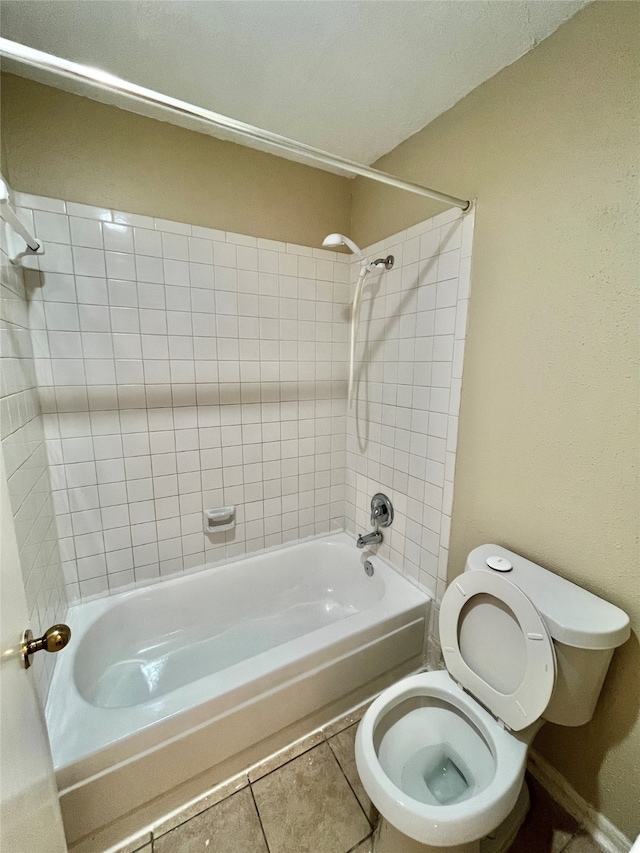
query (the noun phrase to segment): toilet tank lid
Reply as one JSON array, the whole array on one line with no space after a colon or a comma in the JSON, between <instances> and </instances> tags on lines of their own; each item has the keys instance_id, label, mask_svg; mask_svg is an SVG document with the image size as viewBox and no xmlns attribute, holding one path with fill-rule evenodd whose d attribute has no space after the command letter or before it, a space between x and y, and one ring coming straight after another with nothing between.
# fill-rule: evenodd
<instances>
[{"instance_id":1,"label":"toilet tank lid","mask_svg":"<svg viewBox=\"0 0 640 853\"><path fill-rule=\"evenodd\" d=\"M514 566L505 576L520 588L531 601L542 616L553 639L573 647L589 649L612 649L624 643L630 635L629 618L625 612L588 591L515 553L495 544L487 544L475 548L468 556L465 571L487 570L487 558L494 556L503 557Z\"/></svg>"}]
</instances>

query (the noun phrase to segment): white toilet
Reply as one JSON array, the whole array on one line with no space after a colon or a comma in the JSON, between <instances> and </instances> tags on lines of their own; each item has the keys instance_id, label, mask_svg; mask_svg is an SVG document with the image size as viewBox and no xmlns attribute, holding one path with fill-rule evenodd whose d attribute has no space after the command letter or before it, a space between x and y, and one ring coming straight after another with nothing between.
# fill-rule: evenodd
<instances>
[{"instance_id":1,"label":"white toilet","mask_svg":"<svg viewBox=\"0 0 640 853\"><path fill-rule=\"evenodd\" d=\"M414 853L443 850L452 853L505 853L512 841L528 809L528 795L523 781L528 748L545 719L566 726L582 725L591 718L615 647L623 644L630 635L629 619L622 610L518 555L496 545L484 545L470 552L464 574L453 580L442 600L439 620L440 638L447 671L426 672L404 679L382 693L363 716L356 738L356 761L362 784L383 818L373 846L376 853Z\"/></svg>"}]
</instances>

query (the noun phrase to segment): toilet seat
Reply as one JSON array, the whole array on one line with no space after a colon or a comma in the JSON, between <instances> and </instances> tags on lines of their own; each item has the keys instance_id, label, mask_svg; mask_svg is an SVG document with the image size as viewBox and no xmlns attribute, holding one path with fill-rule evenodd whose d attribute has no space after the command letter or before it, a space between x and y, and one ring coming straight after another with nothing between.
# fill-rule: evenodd
<instances>
[{"instance_id":1,"label":"toilet seat","mask_svg":"<svg viewBox=\"0 0 640 853\"><path fill-rule=\"evenodd\" d=\"M509 729L519 731L534 723L546 709L554 689L556 674L556 659L552 641L542 618L532 603L520 589L501 575L480 570L459 576L449 587L442 598L439 623L443 655L450 675L484 705ZM508 687L493 685L473 668L474 649L480 649L484 667L505 663L508 670L520 669L521 681ZM491 610L508 630L503 639L496 634L491 638ZM484 608L482 615L470 616L477 605ZM491 643L501 640L499 648ZM463 627L466 619L470 627Z\"/></svg>"}]
</instances>

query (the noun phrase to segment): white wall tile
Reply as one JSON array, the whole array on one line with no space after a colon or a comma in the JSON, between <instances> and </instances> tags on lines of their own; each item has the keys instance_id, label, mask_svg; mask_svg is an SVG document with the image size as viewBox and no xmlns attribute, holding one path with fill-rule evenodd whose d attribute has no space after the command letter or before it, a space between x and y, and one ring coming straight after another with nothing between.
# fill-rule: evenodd
<instances>
[{"instance_id":1,"label":"white wall tile","mask_svg":"<svg viewBox=\"0 0 640 853\"><path fill-rule=\"evenodd\" d=\"M256 238L235 234L228 233L215 229L195 225L191 227L191 234L195 237L209 240L222 241L227 240L231 242L237 242L246 245L256 245Z\"/></svg>"},{"instance_id":2,"label":"white wall tile","mask_svg":"<svg viewBox=\"0 0 640 853\"><path fill-rule=\"evenodd\" d=\"M106 279L76 275L75 278L75 288L77 295L78 304L95 304L104 305L108 304L108 292Z\"/></svg>"},{"instance_id":3,"label":"white wall tile","mask_svg":"<svg viewBox=\"0 0 640 853\"><path fill-rule=\"evenodd\" d=\"M135 250L136 254L149 256L162 257L162 233L152 230L144 228L133 228Z\"/></svg>"},{"instance_id":4,"label":"white wall tile","mask_svg":"<svg viewBox=\"0 0 640 853\"><path fill-rule=\"evenodd\" d=\"M139 281L156 283L160 284L164 284L164 271L161 257L152 257L136 254L135 259L137 277Z\"/></svg>"},{"instance_id":5,"label":"white wall tile","mask_svg":"<svg viewBox=\"0 0 640 853\"><path fill-rule=\"evenodd\" d=\"M65 201L16 191L14 197L16 205L37 210L49 211L59 213L67 213Z\"/></svg>"},{"instance_id":6,"label":"white wall tile","mask_svg":"<svg viewBox=\"0 0 640 853\"><path fill-rule=\"evenodd\" d=\"M471 217L460 218L454 215L432 219L365 250L369 253L384 254L391 252L397 257L394 270L381 276L376 294L366 290L361 311L360 341L367 338L364 317L370 316L368 349L361 344L357 364L367 363L357 385L359 421L349 412L346 439L346 526L352 533L368 528L369 497L378 490L388 493L396 509L396 519L380 550L406 577L434 595L441 596L445 586L450 521L453 499L453 476L469 282Z\"/></svg>"},{"instance_id":7,"label":"white wall tile","mask_svg":"<svg viewBox=\"0 0 640 853\"><path fill-rule=\"evenodd\" d=\"M78 308L73 304L53 302L47 302L44 306L46 327L48 331L78 331L80 327Z\"/></svg>"},{"instance_id":8,"label":"white wall tile","mask_svg":"<svg viewBox=\"0 0 640 853\"><path fill-rule=\"evenodd\" d=\"M450 518L455 442L466 316L472 228L458 216L441 216L378 243L375 252L396 254L397 265L364 294L361 318L371 311L367 353L362 333L358 361L369 366L358 387L368 400L367 446L358 444L352 412L347 418L345 395L351 260L337 253L97 208L29 198L32 209L61 217L41 220L61 242L49 259L50 288L37 287L30 309L39 340L37 368L48 382L61 381L52 398L58 412L49 440L59 494L56 504L64 537L69 591L89 598L198 566L209 552L230 557L343 526L351 529L368 524L368 500L378 488L389 493L398 511L391 536L381 552L414 582L435 591L444 571ZM219 545L209 541L202 530L202 509L225 503L238 504L236 535Z\"/></svg>"},{"instance_id":9,"label":"white wall tile","mask_svg":"<svg viewBox=\"0 0 640 853\"><path fill-rule=\"evenodd\" d=\"M189 260L189 242L187 237L182 235L170 233L162 233L162 254L165 259L170 259L186 261Z\"/></svg>"},{"instance_id":10,"label":"white wall tile","mask_svg":"<svg viewBox=\"0 0 640 853\"><path fill-rule=\"evenodd\" d=\"M196 263L213 265L213 245L212 241L190 236L188 246L188 252L189 260Z\"/></svg>"},{"instance_id":11,"label":"white wall tile","mask_svg":"<svg viewBox=\"0 0 640 853\"><path fill-rule=\"evenodd\" d=\"M118 211L112 211L112 218L114 222L132 226L145 229L154 229L154 222L153 218L148 216Z\"/></svg>"},{"instance_id":12,"label":"white wall tile","mask_svg":"<svg viewBox=\"0 0 640 853\"><path fill-rule=\"evenodd\" d=\"M235 245L214 241L213 245L214 257L214 265L222 267L236 267L236 249Z\"/></svg>"},{"instance_id":13,"label":"white wall tile","mask_svg":"<svg viewBox=\"0 0 640 853\"><path fill-rule=\"evenodd\" d=\"M133 228L123 224L102 222L102 228L104 248L107 251L129 253L133 253L134 249L133 234Z\"/></svg>"},{"instance_id":14,"label":"white wall tile","mask_svg":"<svg viewBox=\"0 0 640 853\"><path fill-rule=\"evenodd\" d=\"M57 414L46 415L54 463L49 473L45 441L45 422L41 410L40 398L49 411L55 408L55 397L37 391L36 378L49 383L53 381L49 342L44 328L46 315L42 303L33 311L33 305L42 295L30 285L48 280L55 299L68 301L73 294L68 265L72 258L68 246L57 246L51 240L69 240L64 202L17 194L23 203L34 203L39 231L47 236L50 263L41 267L56 270L55 274L27 274L32 310L27 311L27 292L22 270L11 265L0 248L0 274L4 297L0 307L0 332L3 356L0 360L0 417L3 437L2 449L27 601L29 625L36 635L43 632L51 623L64 620L67 606L65 579L76 582L75 565L63 570L56 534L56 512L60 520L60 532L68 537L71 533L68 498ZM77 311L75 304L51 303L48 319L57 363L66 355L65 346L75 356L79 356ZM52 667L36 667L34 672L41 699L45 702L52 671ZM34 362L34 352L30 338L28 324L31 319L37 328L34 341L38 362ZM64 487L64 496L52 491L52 485ZM88 449L77 447L77 454L81 459Z\"/></svg>"},{"instance_id":15,"label":"white wall tile","mask_svg":"<svg viewBox=\"0 0 640 853\"><path fill-rule=\"evenodd\" d=\"M98 249L75 246L73 248L73 260L74 270L77 275L97 277L104 277L106 273L105 260L104 252Z\"/></svg>"},{"instance_id":16,"label":"white wall tile","mask_svg":"<svg viewBox=\"0 0 640 853\"><path fill-rule=\"evenodd\" d=\"M83 204L71 202L66 202L66 211L69 216L75 216L104 221L112 221L112 213L109 209Z\"/></svg>"},{"instance_id":17,"label":"white wall tile","mask_svg":"<svg viewBox=\"0 0 640 853\"><path fill-rule=\"evenodd\" d=\"M122 252L112 251L106 251L104 254L106 262L106 273L108 278L135 281L136 277L136 267L133 255ZM99 273L85 273L88 274L100 274Z\"/></svg>"},{"instance_id":18,"label":"white wall tile","mask_svg":"<svg viewBox=\"0 0 640 853\"><path fill-rule=\"evenodd\" d=\"M47 212L34 210L33 215L35 233L41 241L49 242L69 244L70 240L69 222L67 216L60 213Z\"/></svg>"},{"instance_id":19,"label":"white wall tile","mask_svg":"<svg viewBox=\"0 0 640 853\"><path fill-rule=\"evenodd\" d=\"M96 332L107 333L111 331L111 318L109 306L105 305L80 304L77 309L79 317L79 326L82 332ZM46 305L47 312L50 306ZM123 309L113 309L116 310L125 310Z\"/></svg>"},{"instance_id":20,"label":"white wall tile","mask_svg":"<svg viewBox=\"0 0 640 853\"><path fill-rule=\"evenodd\" d=\"M99 221L76 217L69 217L70 231L71 237L70 241L74 246L100 249L103 249L103 242L101 225Z\"/></svg>"},{"instance_id":21,"label":"white wall tile","mask_svg":"<svg viewBox=\"0 0 640 853\"><path fill-rule=\"evenodd\" d=\"M156 218L154 220L154 226L156 230L177 234L189 236L191 233L191 226L187 224Z\"/></svg>"},{"instance_id":22,"label":"white wall tile","mask_svg":"<svg viewBox=\"0 0 640 853\"><path fill-rule=\"evenodd\" d=\"M37 258L38 263L38 267L41 272L64 273L74 273L74 267L73 259L70 247L67 245L48 242L45 253Z\"/></svg>"}]
</instances>

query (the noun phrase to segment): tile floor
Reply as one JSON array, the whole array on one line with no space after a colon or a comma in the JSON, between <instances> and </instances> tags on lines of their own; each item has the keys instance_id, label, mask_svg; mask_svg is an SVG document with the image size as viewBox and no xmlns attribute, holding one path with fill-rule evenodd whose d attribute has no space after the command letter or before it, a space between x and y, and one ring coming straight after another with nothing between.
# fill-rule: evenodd
<instances>
[{"instance_id":1,"label":"tile floor","mask_svg":"<svg viewBox=\"0 0 640 853\"><path fill-rule=\"evenodd\" d=\"M359 781L355 763L354 744L357 724L351 716L345 729L335 725L315 734L219 788L205 800L158 826L143 846L127 846L127 853L135 848L142 853L372 853L372 835L378 815ZM591 837L562 809L532 777L528 776L531 799L531 809L509 853L602 853Z\"/></svg>"}]
</instances>

